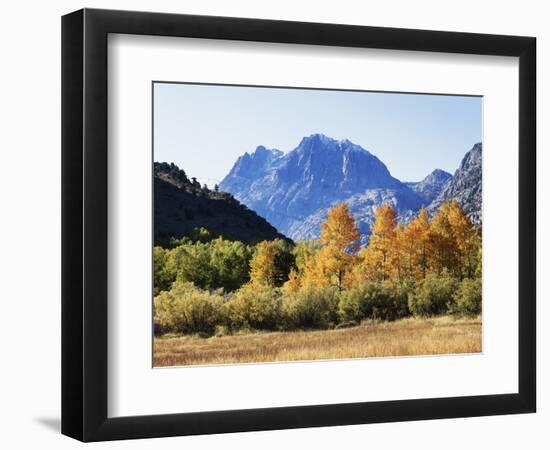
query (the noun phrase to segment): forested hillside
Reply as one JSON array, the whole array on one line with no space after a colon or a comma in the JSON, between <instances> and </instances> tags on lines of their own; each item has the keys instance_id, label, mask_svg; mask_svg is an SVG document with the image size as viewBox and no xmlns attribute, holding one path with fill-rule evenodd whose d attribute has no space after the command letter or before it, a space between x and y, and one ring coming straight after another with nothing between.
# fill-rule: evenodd
<instances>
[{"instance_id":1,"label":"forested hillside","mask_svg":"<svg viewBox=\"0 0 550 450\"><path fill-rule=\"evenodd\" d=\"M154 239L155 245L169 246L172 239L189 238L194 241L200 238L201 229L207 230L211 239L222 235L225 239L247 243L255 243L265 240L271 240L284 237L269 223L235 199L231 194L220 192L216 187L212 190L205 185L201 186L196 179L188 177L185 172L173 164L154 162Z\"/></svg>"}]
</instances>

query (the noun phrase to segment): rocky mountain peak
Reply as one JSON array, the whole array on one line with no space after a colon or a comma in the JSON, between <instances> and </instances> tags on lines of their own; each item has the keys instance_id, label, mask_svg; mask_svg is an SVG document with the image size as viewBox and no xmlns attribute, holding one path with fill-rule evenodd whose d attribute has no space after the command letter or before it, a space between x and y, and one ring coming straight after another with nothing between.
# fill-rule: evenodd
<instances>
[{"instance_id":1,"label":"rocky mountain peak","mask_svg":"<svg viewBox=\"0 0 550 450\"><path fill-rule=\"evenodd\" d=\"M427 209L429 214L434 214L445 200L454 200L458 201L464 210L470 217L474 223L481 224L482 218L482 143L476 143L471 150L466 153L454 175L448 182Z\"/></svg>"},{"instance_id":2,"label":"rocky mountain peak","mask_svg":"<svg viewBox=\"0 0 550 450\"><path fill-rule=\"evenodd\" d=\"M370 189L401 190L407 191L405 202L420 204L420 200L408 187L392 176L382 161L360 146L348 140L339 140L317 133L303 138L297 147L283 156L278 155L267 163L258 163L253 172L244 155L238 159L231 171L220 184L220 189L231 193L242 202L265 218L283 233L300 238L303 232L292 233L293 227L318 210L358 194L363 194ZM385 198L392 194L386 193Z\"/></svg>"},{"instance_id":3,"label":"rocky mountain peak","mask_svg":"<svg viewBox=\"0 0 550 450\"><path fill-rule=\"evenodd\" d=\"M481 166L482 158L482 143L476 143L468 153L467 153L462 160L458 170L461 171L466 171L471 169L476 170Z\"/></svg>"},{"instance_id":4,"label":"rocky mountain peak","mask_svg":"<svg viewBox=\"0 0 550 450\"><path fill-rule=\"evenodd\" d=\"M449 173L443 170L439 169L436 169L430 173L423 181L429 180L438 181L446 181L452 177L453 176Z\"/></svg>"},{"instance_id":5,"label":"rocky mountain peak","mask_svg":"<svg viewBox=\"0 0 550 450\"><path fill-rule=\"evenodd\" d=\"M252 179L266 172L272 165L275 161L283 156L283 152L276 149L268 149L264 146L260 145L251 153L246 152L240 157L237 160L228 176L247 178Z\"/></svg>"},{"instance_id":6,"label":"rocky mountain peak","mask_svg":"<svg viewBox=\"0 0 550 450\"><path fill-rule=\"evenodd\" d=\"M384 163L364 148L346 139L339 140L318 133L302 138L297 147L286 154L260 146L251 154L246 153L238 159L229 173L220 184L220 189L234 195L238 200L263 217L282 233L293 239L314 239L319 237L321 224L331 206L345 201L354 215L362 234L362 241L366 243L374 218L374 212L379 205L386 203L394 205L400 221L405 222L414 217L422 205L434 212L448 196L457 197L473 217L480 217L481 199L481 144L477 144L466 155L454 176L440 169L436 169L420 182L404 183L393 177ZM479 192L479 200L471 201L467 192ZM454 189L448 187L455 182L460 184ZM466 182L463 176L468 174Z\"/></svg>"},{"instance_id":7,"label":"rocky mountain peak","mask_svg":"<svg viewBox=\"0 0 550 450\"><path fill-rule=\"evenodd\" d=\"M440 169L436 169L419 182L408 182L407 185L423 199L423 205L428 206L439 194L452 177L450 173Z\"/></svg>"}]
</instances>

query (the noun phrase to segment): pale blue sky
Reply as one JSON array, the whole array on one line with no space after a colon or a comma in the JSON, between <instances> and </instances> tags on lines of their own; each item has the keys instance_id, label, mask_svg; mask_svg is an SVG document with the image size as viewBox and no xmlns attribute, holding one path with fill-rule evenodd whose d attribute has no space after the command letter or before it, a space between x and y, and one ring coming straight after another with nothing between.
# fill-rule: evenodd
<instances>
[{"instance_id":1,"label":"pale blue sky","mask_svg":"<svg viewBox=\"0 0 550 450\"><path fill-rule=\"evenodd\" d=\"M392 175L403 181L419 181L437 167L453 174L465 153L477 142L482 141L482 98L476 97L318 90L154 83L154 160L175 163L189 175L210 186L219 181L228 173L237 158L245 152L251 153L259 145L288 152L295 148L303 137L317 132L337 139L348 139L368 150L385 163Z\"/></svg>"}]
</instances>

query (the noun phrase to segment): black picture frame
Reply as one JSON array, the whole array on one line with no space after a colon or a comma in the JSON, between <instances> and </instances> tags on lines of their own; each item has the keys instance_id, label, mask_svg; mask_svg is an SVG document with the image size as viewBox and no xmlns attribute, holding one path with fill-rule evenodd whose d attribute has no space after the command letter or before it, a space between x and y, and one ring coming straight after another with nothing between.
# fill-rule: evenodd
<instances>
[{"instance_id":1,"label":"black picture frame","mask_svg":"<svg viewBox=\"0 0 550 450\"><path fill-rule=\"evenodd\" d=\"M536 412L536 57L536 38L480 34L234 18L84 9L62 17L62 433L83 441L92 441L342 425ZM107 37L109 33L168 36L350 47L511 56L519 57L519 292L519 384L517 393L473 396L271 408L109 418L107 414L108 385L107 372L107 237Z\"/></svg>"}]
</instances>

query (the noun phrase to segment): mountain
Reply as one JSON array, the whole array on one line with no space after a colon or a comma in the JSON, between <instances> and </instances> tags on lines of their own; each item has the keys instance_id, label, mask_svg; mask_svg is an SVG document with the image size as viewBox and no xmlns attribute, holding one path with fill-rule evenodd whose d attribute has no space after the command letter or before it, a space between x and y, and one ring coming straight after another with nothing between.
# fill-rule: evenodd
<instances>
[{"instance_id":1,"label":"mountain","mask_svg":"<svg viewBox=\"0 0 550 450\"><path fill-rule=\"evenodd\" d=\"M452 175L447 172L440 169L436 169L419 182L410 182L404 183L421 197L424 202L424 206L428 206L437 197L452 177Z\"/></svg>"},{"instance_id":2,"label":"mountain","mask_svg":"<svg viewBox=\"0 0 550 450\"><path fill-rule=\"evenodd\" d=\"M220 184L221 189L230 193L273 225L281 232L293 239L309 239L319 237L321 224L331 206L340 202L347 202L365 238L370 234L375 208L383 203L391 203L396 207L401 221L407 221L425 202L422 196L408 186L392 176L382 161L365 149L347 140L336 140L318 133L304 138L294 150L286 154L278 150L259 147L251 154L246 153L238 159L229 173Z\"/></svg>"},{"instance_id":3,"label":"mountain","mask_svg":"<svg viewBox=\"0 0 550 450\"><path fill-rule=\"evenodd\" d=\"M155 245L168 245L171 238L195 237L199 228L204 227L215 237L220 235L229 240L237 240L248 243L256 243L263 240L270 240L278 238L286 238L264 219L240 203L230 194L224 192L212 191L205 186L201 186L195 179L189 179L183 170L172 164L154 162L154 239Z\"/></svg>"},{"instance_id":4,"label":"mountain","mask_svg":"<svg viewBox=\"0 0 550 450\"><path fill-rule=\"evenodd\" d=\"M482 221L482 143L477 143L473 147L464 157L455 173L438 195L427 208L428 213L432 215L436 212L444 201L452 199L458 201L462 208L476 225L480 225Z\"/></svg>"},{"instance_id":5,"label":"mountain","mask_svg":"<svg viewBox=\"0 0 550 450\"><path fill-rule=\"evenodd\" d=\"M263 146L258 146L252 154L245 152L243 156L239 157L233 167L230 173L232 179L241 181L254 179L270 170L283 155L282 151L274 149L268 149Z\"/></svg>"}]
</instances>

